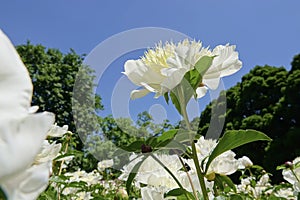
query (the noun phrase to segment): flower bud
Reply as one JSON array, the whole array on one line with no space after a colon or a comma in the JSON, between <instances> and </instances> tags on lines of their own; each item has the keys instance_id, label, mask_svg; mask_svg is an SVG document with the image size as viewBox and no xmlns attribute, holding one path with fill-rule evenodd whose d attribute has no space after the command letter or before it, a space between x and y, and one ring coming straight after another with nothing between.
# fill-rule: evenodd
<instances>
[{"instance_id":1,"label":"flower bud","mask_svg":"<svg viewBox=\"0 0 300 200\"><path fill-rule=\"evenodd\" d=\"M116 198L115 199L123 200L127 200L128 199L128 195L126 190L123 188L119 188L116 194Z\"/></svg>"},{"instance_id":2,"label":"flower bud","mask_svg":"<svg viewBox=\"0 0 300 200\"><path fill-rule=\"evenodd\" d=\"M215 178L215 173L214 172L209 174L208 174L204 177L206 177L208 181L213 181Z\"/></svg>"},{"instance_id":3,"label":"flower bud","mask_svg":"<svg viewBox=\"0 0 300 200\"><path fill-rule=\"evenodd\" d=\"M293 168L293 163L289 161L286 161L288 162L284 162L286 163L284 164L286 168L294 169Z\"/></svg>"},{"instance_id":4,"label":"flower bud","mask_svg":"<svg viewBox=\"0 0 300 200\"><path fill-rule=\"evenodd\" d=\"M152 152L152 147L148 145L142 144L141 149L142 153L148 153Z\"/></svg>"}]
</instances>

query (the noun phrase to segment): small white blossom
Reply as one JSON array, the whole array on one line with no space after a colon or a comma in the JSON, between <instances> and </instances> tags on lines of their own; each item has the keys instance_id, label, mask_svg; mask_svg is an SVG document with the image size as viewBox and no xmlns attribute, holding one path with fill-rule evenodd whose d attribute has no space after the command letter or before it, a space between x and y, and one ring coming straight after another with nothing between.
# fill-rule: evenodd
<instances>
[{"instance_id":1,"label":"small white blossom","mask_svg":"<svg viewBox=\"0 0 300 200\"><path fill-rule=\"evenodd\" d=\"M55 137L62 137L68 130L68 125L64 125L63 127L57 126L55 123L51 128L47 134L48 136Z\"/></svg>"},{"instance_id":2,"label":"small white blossom","mask_svg":"<svg viewBox=\"0 0 300 200\"><path fill-rule=\"evenodd\" d=\"M243 169L251 167L253 164L251 160L246 156L242 156L244 157L238 159L239 166L238 167L239 169Z\"/></svg>"},{"instance_id":3,"label":"small white blossom","mask_svg":"<svg viewBox=\"0 0 300 200\"><path fill-rule=\"evenodd\" d=\"M105 160L98 162L97 167L99 171L103 171L107 168L109 168L113 166L114 164L113 159L108 159L110 160Z\"/></svg>"}]
</instances>

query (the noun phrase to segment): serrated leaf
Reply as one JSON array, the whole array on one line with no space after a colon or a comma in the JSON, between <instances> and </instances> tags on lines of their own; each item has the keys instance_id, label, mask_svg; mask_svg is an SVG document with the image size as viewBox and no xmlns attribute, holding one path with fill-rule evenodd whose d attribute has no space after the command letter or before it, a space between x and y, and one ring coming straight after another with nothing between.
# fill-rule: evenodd
<instances>
[{"instance_id":1,"label":"serrated leaf","mask_svg":"<svg viewBox=\"0 0 300 200\"><path fill-rule=\"evenodd\" d=\"M224 135L219 141L215 148L212 152L208 159L206 166L205 173L206 173L209 167L209 166L214 159L221 154L227 151L251 142L262 140L269 141L273 140L263 133L255 130L229 130L231 131L227 131Z\"/></svg>"}]
</instances>

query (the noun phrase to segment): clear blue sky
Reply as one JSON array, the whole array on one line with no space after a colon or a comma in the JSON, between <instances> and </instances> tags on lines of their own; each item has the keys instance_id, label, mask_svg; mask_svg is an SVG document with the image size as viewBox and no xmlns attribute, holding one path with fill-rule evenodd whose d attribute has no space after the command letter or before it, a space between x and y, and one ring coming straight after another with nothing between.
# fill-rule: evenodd
<instances>
[{"instance_id":1,"label":"clear blue sky","mask_svg":"<svg viewBox=\"0 0 300 200\"><path fill-rule=\"evenodd\" d=\"M8 35L15 45L22 44L29 40L35 44L42 44L47 47L57 48L66 53L71 47L79 54L88 53L101 42L113 35L133 28L146 27L159 27L172 29L183 33L203 42L204 46L214 46L227 43L236 44L244 67L237 73L224 79L225 88L228 88L240 80L243 75L256 65L263 65L284 66L289 70L291 61L294 55L300 53L300 0L264 0L250 0L246 1L236 0L208 0L204 1L198 0L154 0L150 1L136 0L111 0L107 1L97 0L54 0L48 1L34 0L18 1L14 0L6 1L2 0L0 6L0 27ZM143 53L143 50L127 54L113 63L102 80L103 84L98 90L102 96L106 109L103 115L110 113L110 103L111 91L117 80L123 75L119 74L123 69L122 65L126 59L134 58ZM140 110L146 110L156 103L164 105L162 100L153 100L151 96L130 103L130 112L134 115ZM167 116L173 120L179 119L167 109Z\"/></svg>"}]
</instances>

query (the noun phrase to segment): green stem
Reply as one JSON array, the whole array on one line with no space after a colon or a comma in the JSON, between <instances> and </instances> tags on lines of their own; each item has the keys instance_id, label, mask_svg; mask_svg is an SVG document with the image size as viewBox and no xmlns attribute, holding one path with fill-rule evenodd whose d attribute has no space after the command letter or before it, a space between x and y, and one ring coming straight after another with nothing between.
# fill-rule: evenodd
<instances>
[{"instance_id":1,"label":"green stem","mask_svg":"<svg viewBox=\"0 0 300 200\"><path fill-rule=\"evenodd\" d=\"M204 175L201 170L200 165L197 154L196 149L195 143L196 142L192 141L192 148L193 160L195 164L196 169L201 188L204 200L209 200L209 199L205 183L204 179Z\"/></svg>"},{"instance_id":2,"label":"green stem","mask_svg":"<svg viewBox=\"0 0 300 200\"><path fill-rule=\"evenodd\" d=\"M189 181L192 188L192 190L196 199L197 200L199 199L197 193L193 184L191 178L185 165L181 157L178 155L178 157L184 169L184 171L185 171Z\"/></svg>"},{"instance_id":3,"label":"green stem","mask_svg":"<svg viewBox=\"0 0 300 200\"><path fill-rule=\"evenodd\" d=\"M291 169L292 172L298 182L300 182L299 178L298 178L293 169Z\"/></svg>"},{"instance_id":4,"label":"green stem","mask_svg":"<svg viewBox=\"0 0 300 200\"><path fill-rule=\"evenodd\" d=\"M182 190L185 191L185 189L183 187L179 181L173 173L159 160L155 155L151 154L149 155L162 166L171 176ZM185 195L187 199L189 199L186 193L187 192L184 192L184 196Z\"/></svg>"},{"instance_id":5,"label":"green stem","mask_svg":"<svg viewBox=\"0 0 300 200\"><path fill-rule=\"evenodd\" d=\"M196 169L198 177L198 178L201 188L204 200L209 200L209 199L205 183L204 179L204 175L201 170L197 154L194 138L190 138L190 140L192 148L192 155L193 159ZM185 102L184 94L184 90L181 86L177 89L179 90L177 94L179 95L178 97L179 99L181 111L183 117L187 127L188 131L191 131L191 128L187 112L186 108L187 102Z\"/></svg>"}]
</instances>

